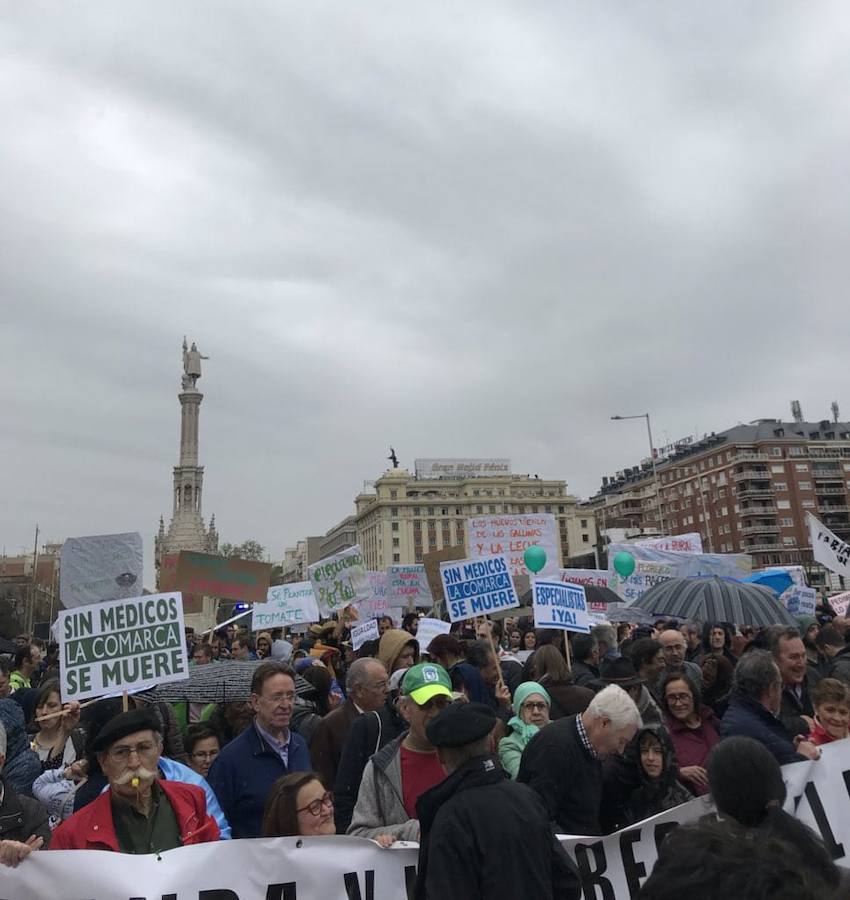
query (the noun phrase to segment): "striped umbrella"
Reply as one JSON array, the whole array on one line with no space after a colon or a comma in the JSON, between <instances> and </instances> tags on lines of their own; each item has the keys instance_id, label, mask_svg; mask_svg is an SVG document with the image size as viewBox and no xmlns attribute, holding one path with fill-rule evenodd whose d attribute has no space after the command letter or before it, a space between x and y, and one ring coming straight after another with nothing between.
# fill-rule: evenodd
<instances>
[{"instance_id":1,"label":"striped umbrella","mask_svg":"<svg viewBox=\"0 0 850 900\"><path fill-rule=\"evenodd\" d=\"M654 586L645 592L642 597L629 603L627 607L642 609L656 616L668 616L695 622L721 622L758 627L766 627L778 624L797 626L795 620L770 589L758 585L715 576L698 576L687 578L672 578Z\"/></svg>"}]
</instances>

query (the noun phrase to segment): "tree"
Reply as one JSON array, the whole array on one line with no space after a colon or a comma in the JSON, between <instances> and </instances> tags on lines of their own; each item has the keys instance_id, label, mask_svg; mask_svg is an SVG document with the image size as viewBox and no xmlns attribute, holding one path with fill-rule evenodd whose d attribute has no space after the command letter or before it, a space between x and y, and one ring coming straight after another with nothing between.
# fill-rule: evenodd
<instances>
[{"instance_id":1,"label":"tree","mask_svg":"<svg viewBox=\"0 0 850 900\"><path fill-rule=\"evenodd\" d=\"M239 545L235 545L228 543L221 544L220 551L221 555L228 557L235 557L247 560L256 561L265 561L266 555L266 550L257 540L249 539Z\"/></svg>"}]
</instances>

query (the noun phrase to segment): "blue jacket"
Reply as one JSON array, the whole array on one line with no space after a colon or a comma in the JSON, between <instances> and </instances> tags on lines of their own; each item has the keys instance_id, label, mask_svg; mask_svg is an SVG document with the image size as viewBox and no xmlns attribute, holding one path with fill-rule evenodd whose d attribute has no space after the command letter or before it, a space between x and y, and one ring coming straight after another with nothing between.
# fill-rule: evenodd
<instances>
[{"instance_id":1,"label":"blue jacket","mask_svg":"<svg viewBox=\"0 0 850 900\"><path fill-rule=\"evenodd\" d=\"M757 701L749 697L733 693L726 712L721 721L720 730L722 737L743 736L752 738L763 744L775 757L780 765L805 760L796 751L792 740L779 719Z\"/></svg>"},{"instance_id":2,"label":"blue jacket","mask_svg":"<svg viewBox=\"0 0 850 900\"><path fill-rule=\"evenodd\" d=\"M276 751L269 747L252 722L241 734L224 747L213 762L208 779L231 826L233 838L252 838L261 836L264 805L273 784L281 777L291 772L310 771L312 767L307 744L301 736L290 729L288 768Z\"/></svg>"},{"instance_id":3,"label":"blue jacket","mask_svg":"<svg viewBox=\"0 0 850 900\"><path fill-rule=\"evenodd\" d=\"M231 829L214 792L205 778L184 764L166 757L161 757L158 768L163 777L167 780L193 784L201 787L205 794L207 813L215 819L219 827L220 835L220 840L231 840Z\"/></svg>"}]
</instances>

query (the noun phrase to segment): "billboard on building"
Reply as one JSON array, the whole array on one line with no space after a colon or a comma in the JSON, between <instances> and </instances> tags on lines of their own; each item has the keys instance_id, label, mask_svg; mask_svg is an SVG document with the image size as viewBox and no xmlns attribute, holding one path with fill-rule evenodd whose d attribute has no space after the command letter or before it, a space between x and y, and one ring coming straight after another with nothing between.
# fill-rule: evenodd
<instances>
[{"instance_id":1,"label":"billboard on building","mask_svg":"<svg viewBox=\"0 0 850 900\"><path fill-rule=\"evenodd\" d=\"M503 458L442 458L438 459L415 459L415 475L417 479L429 479L450 478L455 479L479 477L508 476L512 475L510 460Z\"/></svg>"}]
</instances>

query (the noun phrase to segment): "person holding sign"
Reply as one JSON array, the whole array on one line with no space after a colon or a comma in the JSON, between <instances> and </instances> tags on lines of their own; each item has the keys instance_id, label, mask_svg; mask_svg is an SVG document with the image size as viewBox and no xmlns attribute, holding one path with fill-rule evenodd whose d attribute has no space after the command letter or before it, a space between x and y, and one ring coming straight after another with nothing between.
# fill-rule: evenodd
<instances>
[{"instance_id":1,"label":"person holding sign","mask_svg":"<svg viewBox=\"0 0 850 900\"><path fill-rule=\"evenodd\" d=\"M104 725L90 747L109 783L109 789L61 824L54 831L50 849L94 849L137 854L157 853L181 846L219 840L220 832L215 819L208 813L204 792L199 786L160 779L157 769L162 749L159 719L151 710L135 710L117 716Z\"/></svg>"}]
</instances>

